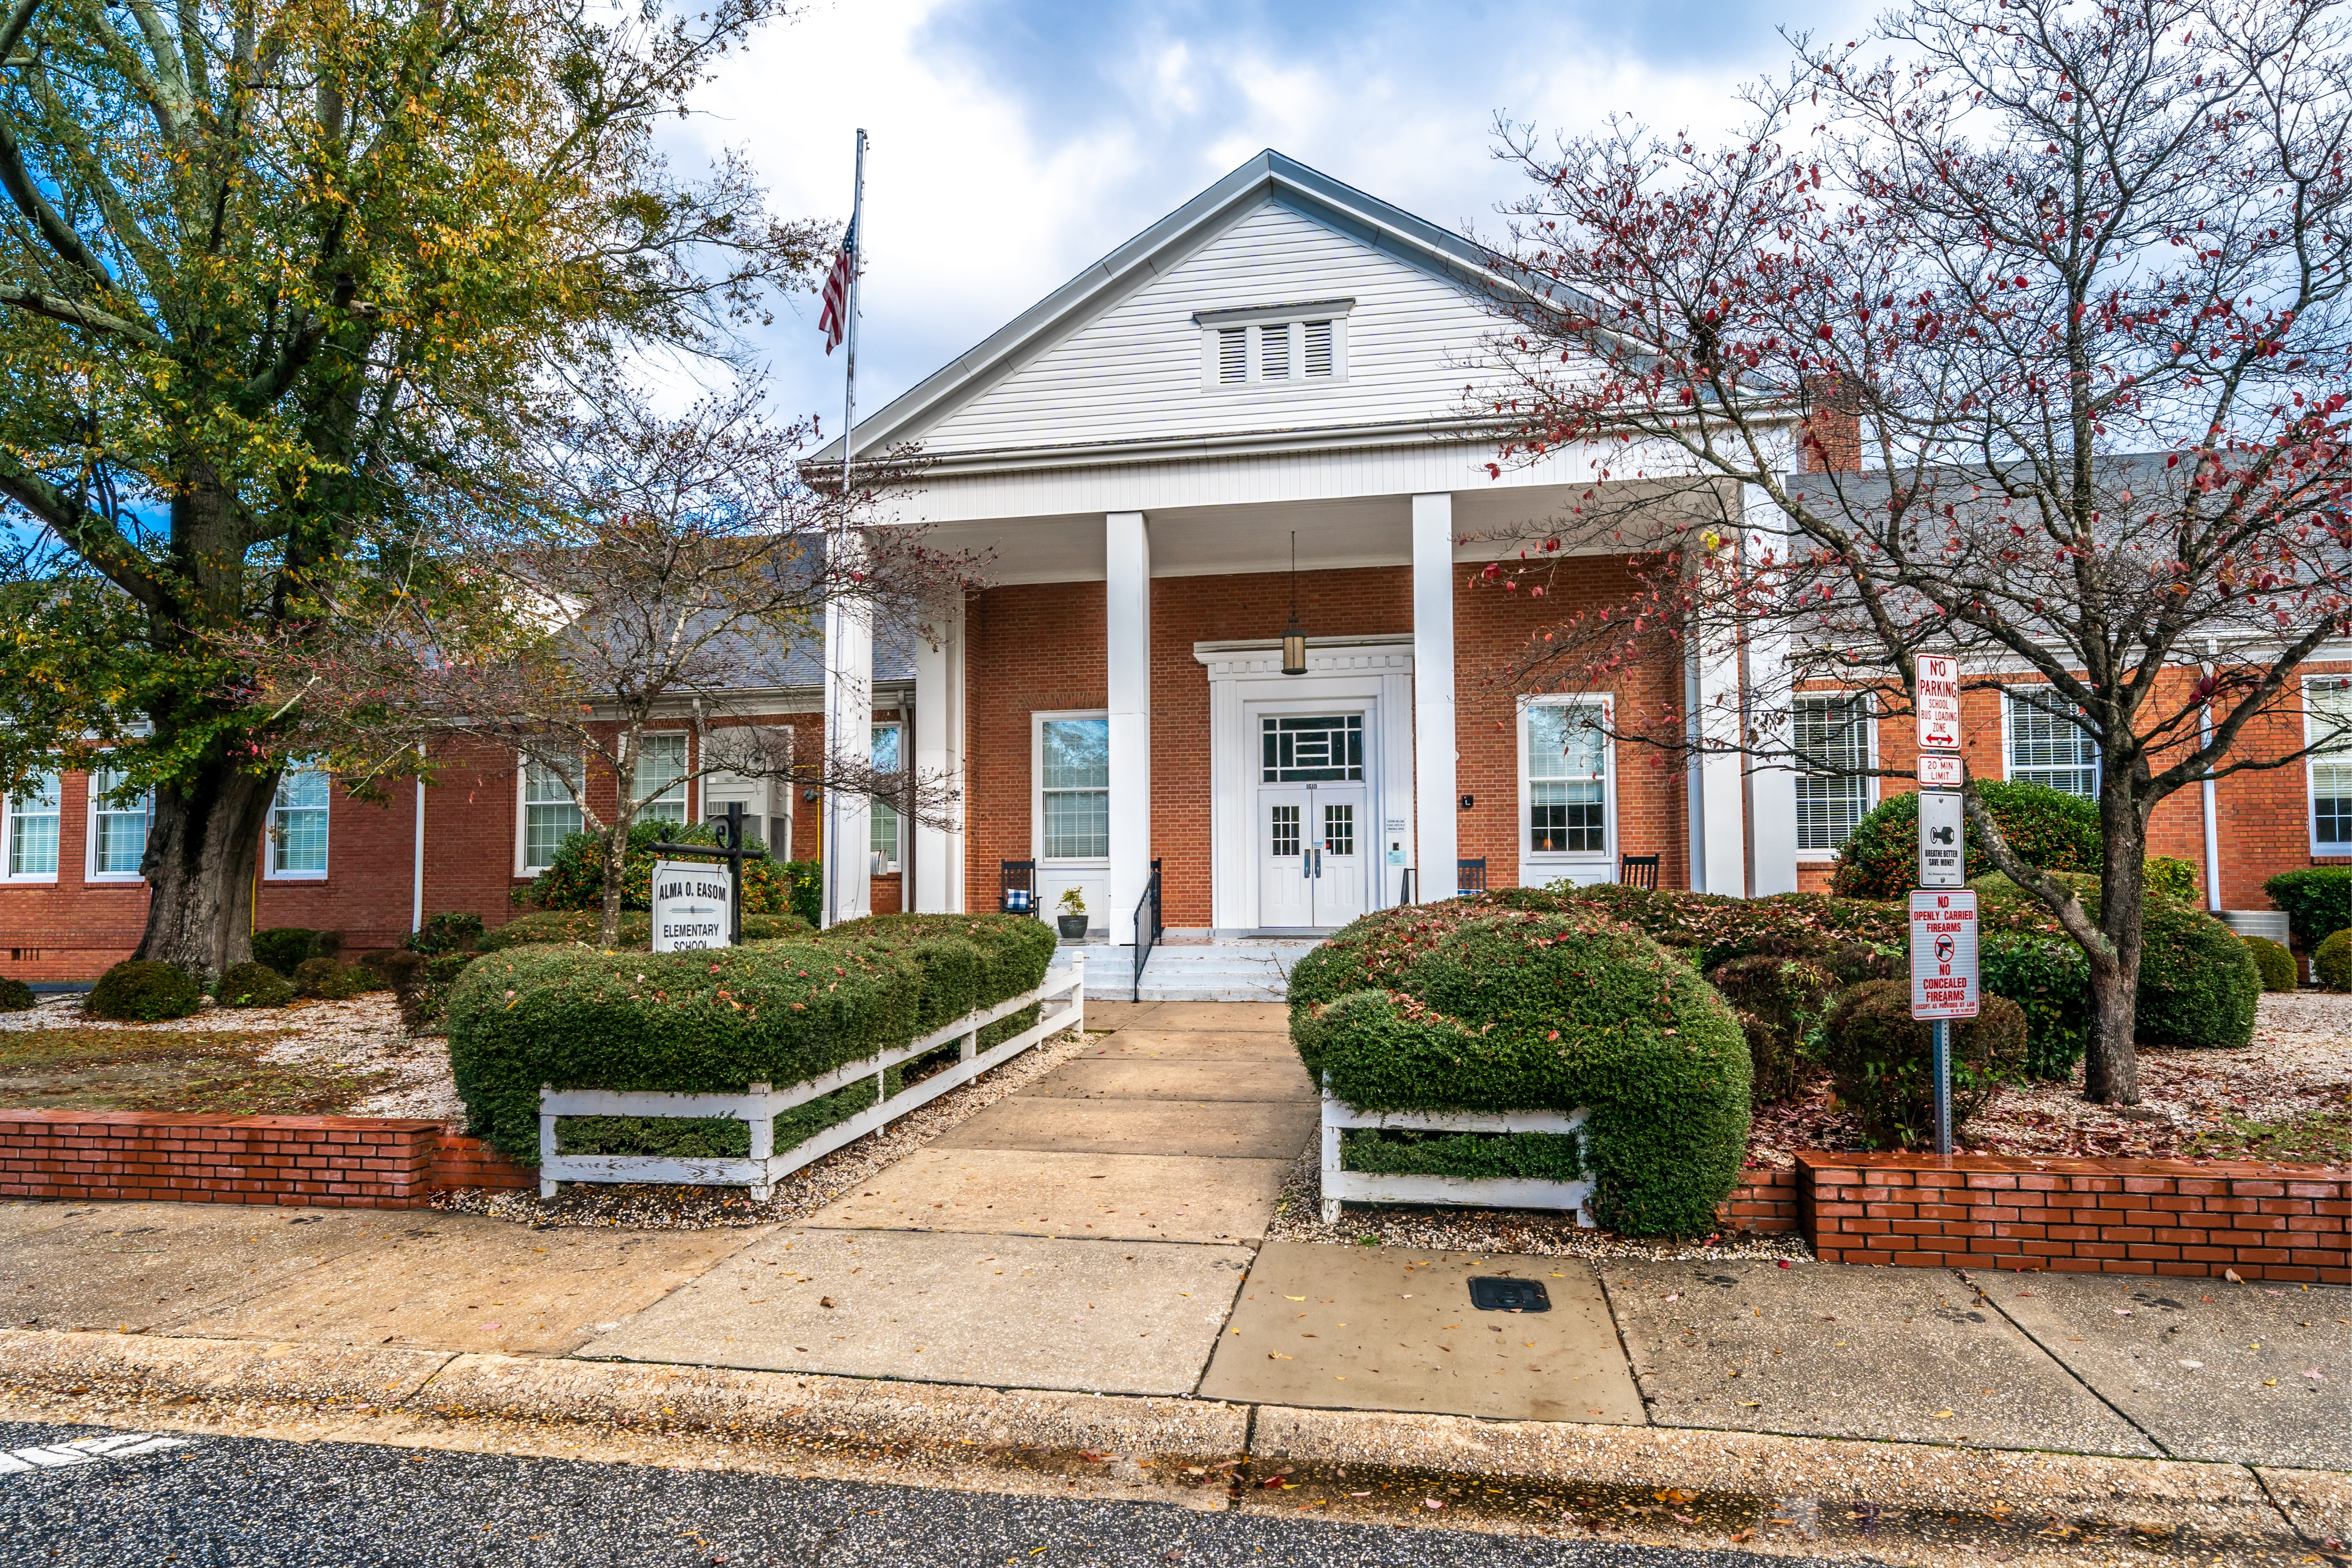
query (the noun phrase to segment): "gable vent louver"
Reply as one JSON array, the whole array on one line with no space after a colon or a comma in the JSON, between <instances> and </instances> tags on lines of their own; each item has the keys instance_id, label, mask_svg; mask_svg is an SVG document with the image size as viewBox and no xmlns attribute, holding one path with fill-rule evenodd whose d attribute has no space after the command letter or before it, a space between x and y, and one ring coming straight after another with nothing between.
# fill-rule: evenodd
<instances>
[{"instance_id":1,"label":"gable vent louver","mask_svg":"<svg viewBox=\"0 0 2352 1568\"><path fill-rule=\"evenodd\" d=\"M1333 323L1328 320L1305 322L1304 374L1310 377L1332 375L1333 372Z\"/></svg>"},{"instance_id":2,"label":"gable vent louver","mask_svg":"<svg viewBox=\"0 0 2352 1568\"><path fill-rule=\"evenodd\" d=\"M1271 381L1288 379L1290 373L1290 329L1287 323L1267 324L1261 329L1262 354L1262 379Z\"/></svg>"},{"instance_id":3,"label":"gable vent louver","mask_svg":"<svg viewBox=\"0 0 2352 1568\"><path fill-rule=\"evenodd\" d=\"M1247 380L1247 328L1224 328L1218 332L1218 376L1221 383L1238 384Z\"/></svg>"}]
</instances>

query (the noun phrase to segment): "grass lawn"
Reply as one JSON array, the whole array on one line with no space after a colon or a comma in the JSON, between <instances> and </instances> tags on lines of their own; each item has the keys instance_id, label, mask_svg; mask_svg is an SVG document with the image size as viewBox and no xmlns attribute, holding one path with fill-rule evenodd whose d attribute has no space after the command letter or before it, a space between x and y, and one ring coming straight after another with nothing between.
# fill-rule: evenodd
<instances>
[{"instance_id":1,"label":"grass lawn","mask_svg":"<svg viewBox=\"0 0 2352 1568\"><path fill-rule=\"evenodd\" d=\"M2267 1122L2230 1117L2224 1126L2200 1133L2189 1152L2194 1156L2227 1159L2316 1163L2339 1166L2352 1166L2352 1110L2321 1110Z\"/></svg>"},{"instance_id":2,"label":"grass lawn","mask_svg":"<svg viewBox=\"0 0 2352 1568\"><path fill-rule=\"evenodd\" d=\"M0 1034L0 1106L21 1109L124 1110L214 1114L331 1114L345 1112L395 1075L383 1070L356 1070L319 1063L265 1063L260 1057L284 1036L282 1031L59 1028L16 1029Z\"/></svg>"}]
</instances>

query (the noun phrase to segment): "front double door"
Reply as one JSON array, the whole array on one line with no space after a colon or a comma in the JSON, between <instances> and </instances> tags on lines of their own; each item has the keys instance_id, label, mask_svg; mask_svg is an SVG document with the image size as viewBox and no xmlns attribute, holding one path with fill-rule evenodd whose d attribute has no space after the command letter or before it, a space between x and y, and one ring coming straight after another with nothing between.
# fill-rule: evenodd
<instances>
[{"instance_id":1,"label":"front double door","mask_svg":"<svg viewBox=\"0 0 2352 1568\"><path fill-rule=\"evenodd\" d=\"M1373 847L1370 824L1365 822L1366 787L1362 783L1260 786L1257 796L1258 876L1261 925L1265 928L1338 928L1361 916L1367 908L1367 861Z\"/></svg>"}]
</instances>

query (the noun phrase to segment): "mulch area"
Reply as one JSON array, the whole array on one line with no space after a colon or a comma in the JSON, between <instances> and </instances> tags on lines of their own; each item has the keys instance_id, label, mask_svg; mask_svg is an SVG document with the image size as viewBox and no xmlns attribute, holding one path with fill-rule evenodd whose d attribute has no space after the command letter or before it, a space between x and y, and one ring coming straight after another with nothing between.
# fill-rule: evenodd
<instances>
[{"instance_id":1,"label":"mulch area","mask_svg":"<svg viewBox=\"0 0 2352 1568\"><path fill-rule=\"evenodd\" d=\"M2144 1047L2139 1051L2142 1103L2123 1109L2084 1101L2080 1065L2070 1080L2003 1085L1986 1110L1957 1132L1956 1146L1978 1153L2216 1160L2252 1159L2352 1164L2352 995L2301 991L2263 995L2252 1044L2233 1048ZM1840 1109L1825 1074L1791 1103L1758 1109L1751 1129L1748 1160L1750 1166L1787 1166L1800 1150L1853 1151L1865 1147L1852 1116Z\"/></svg>"}]
</instances>

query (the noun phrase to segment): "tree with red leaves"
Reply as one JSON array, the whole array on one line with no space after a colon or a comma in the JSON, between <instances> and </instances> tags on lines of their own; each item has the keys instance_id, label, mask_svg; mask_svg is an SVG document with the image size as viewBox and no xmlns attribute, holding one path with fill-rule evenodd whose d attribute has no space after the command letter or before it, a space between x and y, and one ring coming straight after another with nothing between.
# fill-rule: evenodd
<instances>
[{"instance_id":1,"label":"tree with red leaves","mask_svg":"<svg viewBox=\"0 0 2352 1568\"><path fill-rule=\"evenodd\" d=\"M2139 1099L2134 1035L2147 824L2158 802L2211 777L2297 764L2314 747L2263 741L2271 721L2301 716L2300 668L2352 631L2352 448L2347 447L2352 94L2344 11L2334 5L1916 0L1864 40L1828 47L1794 34L1790 71L1750 89L1747 132L1718 150L1630 128L1552 144L1507 124L1503 142L1534 186L1509 212L1520 293L1497 300L1501 465L1589 461L1592 477L1566 512L1509 531L1520 552L1487 574L1502 588L1538 590L1570 553L1627 553L1634 584L1623 601L1565 618L1535 637L1501 677L1528 691L1590 684L1673 637L1697 669L1739 671L1727 705L1612 715L1618 735L1680 756L1735 752L1751 767L1834 769L1790 724L1792 693L1851 688L1888 718L1909 715L1918 655L1957 654L1969 689L2032 681L2095 742L2105 864L2095 904L2019 857L1968 781L1968 814L1992 864L2042 900L2088 955L2095 1011L2085 1093L2110 1104ZM2323 723L2313 746L2352 739Z\"/></svg>"}]
</instances>

